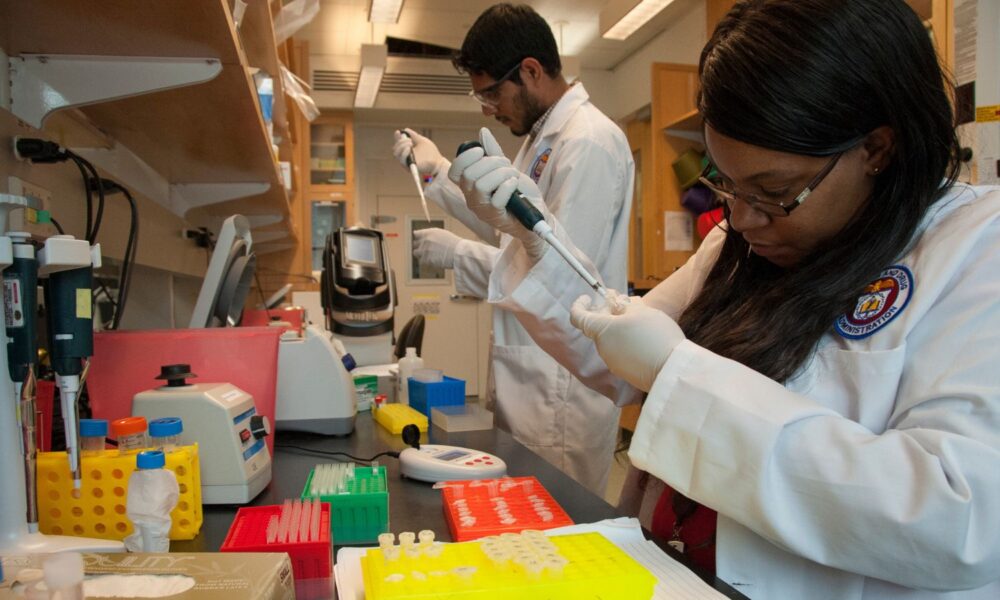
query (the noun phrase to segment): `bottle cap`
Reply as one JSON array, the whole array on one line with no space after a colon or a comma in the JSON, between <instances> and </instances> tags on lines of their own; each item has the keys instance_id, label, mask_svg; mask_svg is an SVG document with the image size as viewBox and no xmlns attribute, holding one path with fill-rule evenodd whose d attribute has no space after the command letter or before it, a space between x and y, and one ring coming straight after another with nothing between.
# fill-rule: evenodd
<instances>
[{"instance_id":1,"label":"bottle cap","mask_svg":"<svg viewBox=\"0 0 1000 600\"><path fill-rule=\"evenodd\" d=\"M114 436L118 437L146 432L147 428L147 422L145 418L140 416L133 416L112 421L111 426Z\"/></svg>"},{"instance_id":2,"label":"bottle cap","mask_svg":"<svg viewBox=\"0 0 1000 600\"><path fill-rule=\"evenodd\" d=\"M136 456L136 465L138 469L153 469L165 467L165 458L162 451L157 450L155 451L145 451L139 452Z\"/></svg>"},{"instance_id":3,"label":"bottle cap","mask_svg":"<svg viewBox=\"0 0 1000 600\"><path fill-rule=\"evenodd\" d=\"M176 417L164 417L149 422L149 433L151 437L165 437L182 434L183 426L181 419Z\"/></svg>"},{"instance_id":4,"label":"bottle cap","mask_svg":"<svg viewBox=\"0 0 1000 600\"><path fill-rule=\"evenodd\" d=\"M79 419L79 429L81 437L106 437L108 432L108 421L103 419Z\"/></svg>"}]
</instances>

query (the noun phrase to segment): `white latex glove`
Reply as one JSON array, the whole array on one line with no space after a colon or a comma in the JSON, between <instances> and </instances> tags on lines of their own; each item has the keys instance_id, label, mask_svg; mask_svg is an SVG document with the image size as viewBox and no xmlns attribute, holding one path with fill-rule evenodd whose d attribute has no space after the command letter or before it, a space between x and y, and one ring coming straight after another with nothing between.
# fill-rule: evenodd
<instances>
[{"instance_id":1,"label":"white latex glove","mask_svg":"<svg viewBox=\"0 0 1000 600\"><path fill-rule=\"evenodd\" d=\"M428 138L423 136L411 129L405 127L404 131L410 136L408 137L398 130L394 132L395 142L393 148L393 154L403 167L408 168L407 157L412 153L418 169L421 175L426 176L436 175L439 171L446 171L450 165L449 161L443 156L435 144Z\"/></svg>"},{"instance_id":2,"label":"white latex glove","mask_svg":"<svg viewBox=\"0 0 1000 600\"><path fill-rule=\"evenodd\" d=\"M413 235L413 253L420 263L438 268L453 269L454 263L455 249L462 238L446 230L438 228L428 228L415 231Z\"/></svg>"},{"instance_id":3,"label":"white latex glove","mask_svg":"<svg viewBox=\"0 0 1000 600\"><path fill-rule=\"evenodd\" d=\"M482 148L472 148L459 155L452 164L448 173L449 178L463 190L468 207L479 219L495 228L520 240L531 258L537 261L544 253L546 246L544 241L518 221L505 207L516 189L549 220L549 214L538 187L530 177L518 171L504 155L501 148L487 127L479 131Z\"/></svg>"},{"instance_id":4,"label":"white latex glove","mask_svg":"<svg viewBox=\"0 0 1000 600\"><path fill-rule=\"evenodd\" d=\"M602 303L600 307L593 307L591 297L583 294L572 304L570 322L595 342L598 352L612 373L623 379L639 390L648 392L673 349L686 338L684 333L673 319L663 312L646 306L640 298L631 298L629 303L624 305L624 312L617 315L611 314L608 304Z\"/></svg>"}]
</instances>

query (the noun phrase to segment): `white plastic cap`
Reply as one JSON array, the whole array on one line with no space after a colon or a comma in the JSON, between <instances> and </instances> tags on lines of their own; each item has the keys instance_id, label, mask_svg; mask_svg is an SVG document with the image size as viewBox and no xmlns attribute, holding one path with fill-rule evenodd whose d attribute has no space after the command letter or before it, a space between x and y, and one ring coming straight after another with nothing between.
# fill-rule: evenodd
<instances>
[{"instance_id":1,"label":"white plastic cap","mask_svg":"<svg viewBox=\"0 0 1000 600\"><path fill-rule=\"evenodd\" d=\"M407 347L406 350L406 354L405 356L409 358L416 358L418 355L415 347Z\"/></svg>"},{"instance_id":2,"label":"white plastic cap","mask_svg":"<svg viewBox=\"0 0 1000 600\"><path fill-rule=\"evenodd\" d=\"M53 554L44 561L43 565L45 585L51 590L55 590L78 585L82 583L84 578L84 564L82 554L71 552Z\"/></svg>"}]
</instances>

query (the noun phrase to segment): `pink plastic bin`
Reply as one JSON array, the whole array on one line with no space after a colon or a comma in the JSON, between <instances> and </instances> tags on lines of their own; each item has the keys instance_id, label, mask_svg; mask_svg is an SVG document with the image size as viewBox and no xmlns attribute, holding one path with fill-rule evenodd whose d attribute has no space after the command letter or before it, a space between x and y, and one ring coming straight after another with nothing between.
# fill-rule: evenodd
<instances>
[{"instance_id":1,"label":"pink plastic bin","mask_svg":"<svg viewBox=\"0 0 1000 600\"><path fill-rule=\"evenodd\" d=\"M278 349L281 328L270 327L224 328L105 332L95 334L94 351L87 383L93 417L112 420L131 415L133 396L139 392L164 385L164 381L155 379L164 364L189 364L199 383L230 383L252 395L258 412L274 423ZM267 447L273 456L273 436L266 436Z\"/></svg>"}]
</instances>

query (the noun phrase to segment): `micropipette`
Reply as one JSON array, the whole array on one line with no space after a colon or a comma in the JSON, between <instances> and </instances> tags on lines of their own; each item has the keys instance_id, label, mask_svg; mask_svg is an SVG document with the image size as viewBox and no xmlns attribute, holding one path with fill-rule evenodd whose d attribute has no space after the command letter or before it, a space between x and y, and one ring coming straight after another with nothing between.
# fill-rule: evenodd
<instances>
[{"instance_id":1,"label":"micropipette","mask_svg":"<svg viewBox=\"0 0 1000 600\"><path fill-rule=\"evenodd\" d=\"M427 204L422 185L421 178L416 162L412 149L406 158L406 163L411 173L417 188L422 204L424 214L427 221L431 220ZM410 137L410 136L406 131L401 129L400 132L403 136Z\"/></svg>"},{"instance_id":2,"label":"micropipette","mask_svg":"<svg viewBox=\"0 0 1000 600\"><path fill-rule=\"evenodd\" d=\"M579 261L556 237L552 229L545 220L541 212L532 205L519 191L515 190L507 203L506 208L520 223L540 237L559 253L566 261L584 280L591 287L604 298L608 298L610 293ZM478 141L468 141L459 146L457 154L460 154L472 148L482 147Z\"/></svg>"}]
</instances>

